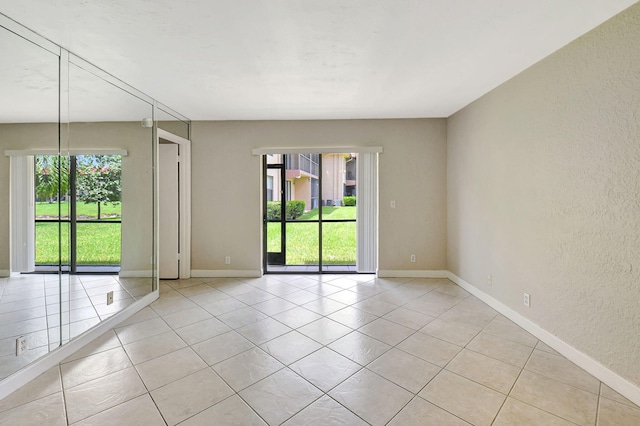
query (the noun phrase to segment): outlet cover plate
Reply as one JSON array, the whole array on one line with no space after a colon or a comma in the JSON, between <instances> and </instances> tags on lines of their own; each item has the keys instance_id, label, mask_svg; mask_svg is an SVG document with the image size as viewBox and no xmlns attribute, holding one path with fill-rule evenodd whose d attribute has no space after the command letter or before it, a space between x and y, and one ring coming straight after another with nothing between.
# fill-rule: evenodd
<instances>
[{"instance_id":1,"label":"outlet cover plate","mask_svg":"<svg viewBox=\"0 0 640 426\"><path fill-rule=\"evenodd\" d=\"M109 305L113 303L114 293L115 292L111 291L107 293L107 305Z\"/></svg>"}]
</instances>

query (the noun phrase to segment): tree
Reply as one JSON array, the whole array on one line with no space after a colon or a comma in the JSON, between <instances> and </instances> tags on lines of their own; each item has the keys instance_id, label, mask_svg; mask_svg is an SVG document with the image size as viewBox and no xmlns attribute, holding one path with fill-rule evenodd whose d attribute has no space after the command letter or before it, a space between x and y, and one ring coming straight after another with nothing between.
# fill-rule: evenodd
<instances>
[{"instance_id":1,"label":"tree","mask_svg":"<svg viewBox=\"0 0 640 426\"><path fill-rule=\"evenodd\" d=\"M101 203L111 203L116 204L121 201L121 156L97 155L82 155L77 157L76 161L76 186L77 200L87 203L97 203L98 209L98 220L101 215L100 209Z\"/></svg>"},{"instance_id":2,"label":"tree","mask_svg":"<svg viewBox=\"0 0 640 426\"><path fill-rule=\"evenodd\" d=\"M68 192L69 176L69 162L68 158L55 156L35 156L35 186L36 196L41 200L45 200L52 204L54 199L59 199Z\"/></svg>"}]
</instances>

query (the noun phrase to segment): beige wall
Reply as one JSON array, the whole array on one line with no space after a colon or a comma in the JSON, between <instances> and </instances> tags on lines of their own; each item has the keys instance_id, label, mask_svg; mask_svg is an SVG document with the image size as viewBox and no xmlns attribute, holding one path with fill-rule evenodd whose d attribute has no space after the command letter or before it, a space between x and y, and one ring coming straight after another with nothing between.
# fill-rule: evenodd
<instances>
[{"instance_id":1,"label":"beige wall","mask_svg":"<svg viewBox=\"0 0 640 426\"><path fill-rule=\"evenodd\" d=\"M342 201L344 194L344 186L346 175L345 173L346 165L344 154L327 154L322 157L323 178L322 183L322 195L321 200L337 200Z\"/></svg>"},{"instance_id":2,"label":"beige wall","mask_svg":"<svg viewBox=\"0 0 640 426\"><path fill-rule=\"evenodd\" d=\"M634 383L640 384L640 149L640 9L638 4L527 70L454 115L448 121L448 269ZM523 307L523 292L531 293L531 308ZM493 287L487 284L487 274L493 274Z\"/></svg>"},{"instance_id":3,"label":"beige wall","mask_svg":"<svg viewBox=\"0 0 640 426\"><path fill-rule=\"evenodd\" d=\"M444 269L445 265L446 239L446 124L444 119L412 119L406 120L284 121L260 122L193 122L192 128L192 270L261 270L261 244L262 226L261 203L261 157L250 155L253 148L273 147L348 146L383 146L384 150L379 159L380 229L380 269L389 270L413 269L420 270ZM397 200L397 209L389 209L389 200ZM224 265L224 256L232 256L232 265ZM417 263L409 263L410 254L417 254Z\"/></svg>"},{"instance_id":4,"label":"beige wall","mask_svg":"<svg viewBox=\"0 0 640 426\"><path fill-rule=\"evenodd\" d=\"M151 129L144 129L139 123L75 123L70 126L69 141L69 149L97 148L104 149L126 149L129 154L122 159L122 250L121 269L129 271L143 271L151 269L150 260L152 249L152 142ZM5 150L49 149L58 150L58 124L0 124L0 270L9 270L9 158L4 155Z\"/></svg>"}]
</instances>

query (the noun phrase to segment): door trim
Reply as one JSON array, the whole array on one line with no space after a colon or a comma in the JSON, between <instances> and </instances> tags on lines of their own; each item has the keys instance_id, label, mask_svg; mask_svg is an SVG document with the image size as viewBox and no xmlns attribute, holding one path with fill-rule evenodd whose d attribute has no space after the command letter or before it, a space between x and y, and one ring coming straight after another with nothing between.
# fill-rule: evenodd
<instances>
[{"instance_id":1,"label":"door trim","mask_svg":"<svg viewBox=\"0 0 640 426\"><path fill-rule=\"evenodd\" d=\"M179 180L180 215L179 234L180 259L179 276L180 279L187 279L191 277L191 190L191 141L162 129L157 129L157 136L156 141L157 147L160 143L160 139L162 139L179 145L180 155ZM157 252L155 258L159 258ZM159 252L159 245L157 249Z\"/></svg>"}]
</instances>

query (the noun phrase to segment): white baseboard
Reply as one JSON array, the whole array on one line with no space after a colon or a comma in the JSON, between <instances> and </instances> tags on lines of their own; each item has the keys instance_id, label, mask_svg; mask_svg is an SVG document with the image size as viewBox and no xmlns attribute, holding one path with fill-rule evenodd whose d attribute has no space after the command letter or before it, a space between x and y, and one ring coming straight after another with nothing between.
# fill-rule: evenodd
<instances>
[{"instance_id":1,"label":"white baseboard","mask_svg":"<svg viewBox=\"0 0 640 426\"><path fill-rule=\"evenodd\" d=\"M55 366L74 353L92 341L130 317L134 314L150 304L159 297L159 292L155 291L146 295L125 308L121 311L102 321L98 324L70 341L62 346L52 351L1 381L0 392L0 400L7 396L51 368Z\"/></svg>"},{"instance_id":2,"label":"white baseboard","mask_svg":"<svg viewBox=\"0 0 640 426\"><path fill-rule=\"evenodd\" d=\"M570 345L496 299L449 271L448 278L455 283L475 296L561 354L569 360L589 373L634 403L640 406L640 387L627 380L589 356Z\"/></svg>"},{"instance_id":3,"label":"white baseboard","mask_svg":"<svg viewBox=\"0 0 640 426\"><path fill-rule=\"evenodd\" d=\"M123 278L151 278L152 276L152 270L122 270L119 272L119 276Z\"/></svg>"},{"instance_id":4,"label":"white baseboard","mask_svg":"<svg viewBox=\"0 0 640 426\"><path fill-rule=\"evenodd\" d=\"M262 276L262 270L195 270L191 269L191 277L198 278L258 278Z\"/></svg>"},{"instance_id":5,"label":"white baseboard","mask_svg":"<svg viewBox=\"0 0 640 426\"><path fill-rule=\"evenodd\" d=\"M450 273L445 270L379 270L377 274L381 278L448 278Z\"/></svg>"},{"instance_id":6,"label":"white baseboard","mask_svg":"<svg viewBox=\"0 0 640 426\"><path fill-rule=\"evenodd\" d=\"M0 270L0 277L9 277L11 275L9 270Z\"/></svg>"}]
</instances>

